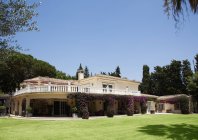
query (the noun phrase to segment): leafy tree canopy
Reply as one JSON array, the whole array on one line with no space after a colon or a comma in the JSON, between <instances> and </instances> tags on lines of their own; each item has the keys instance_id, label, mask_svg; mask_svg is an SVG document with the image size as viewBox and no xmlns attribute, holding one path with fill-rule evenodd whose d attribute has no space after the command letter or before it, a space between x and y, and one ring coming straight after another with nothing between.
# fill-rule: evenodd
<instances>
[{"instance_id":1,"label":"leafy tree canopy","mask_svg":"<svg viewBox=\"0 0 198 140\"><path fill-rule=\"evenodd\" d=\"M40 60L38 60L30 55L28 55L16 52L12 52L14 53L6 59L2 60L0 60L0 90L1 90L6 93L9 92L14 91L19 85L23 80L39 76L46 76L54 78L65 79L72 79L74 78L60 71L56 70L56 68L48 63L44 61Z\"/></svg>"},{"instance_id":2,"label":"leafy tree canopy","mask_svg":"<svg viewBox=\"0 0 198 140\"><path fill-rule=\"evenodd\" d=\"M34 17L38 15L38 13L34 10L38 7L39 3L30 3L25 0L0 0L0 51L1 59L5 59L3 57L5 53L11 53L11 49L12 50L15 50L19 48L16 44L16 40L15 42L14 37L15 36L17 32L25 32L34 30L38 30L38 28L36 24L36 21L33 20ZM10 51L7 51L8 48Z\"/></svg>"}]
</instances>

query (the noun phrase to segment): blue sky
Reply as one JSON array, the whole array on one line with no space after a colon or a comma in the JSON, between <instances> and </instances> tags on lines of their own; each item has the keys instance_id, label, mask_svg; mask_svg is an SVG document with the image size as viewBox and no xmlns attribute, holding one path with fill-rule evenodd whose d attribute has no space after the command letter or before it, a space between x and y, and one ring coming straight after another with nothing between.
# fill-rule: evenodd
<instances>
[{"instance_id":1,"label":"blue sky","mask_svg":"<svg viewBox=\"0 0 198 140\"><path fill-rule=\"evenodd\" d=\"M140 0L59 0L53 1L47 0L43 0L41 5L38 9L39 15L36 19L40 30L39 32L35 32L18 33L16 36L19 44L25 49L29 49L29 51L25 51L25 53L30 54L37 58L48 62L53 65L58 69L71 75L75 75L77 69L80 63L84 66L86 65L93 74L102 72L100 71L109 72L114 71L116 66L120 65L122 76L131 79L141 81L142 77L142 66L145 64L149 65L152 71L154 66L159 65L161 66L169 64L172 59L181 60L188 59L192 62L194 57L198 52L198 30L197 26L198 20L198 16L189 15L184 24L179 31L175 29L173 20L167 18L163 11L163 0L152 0L148 2L148 0L138 1Z\"/></svg>"}]
</instances>

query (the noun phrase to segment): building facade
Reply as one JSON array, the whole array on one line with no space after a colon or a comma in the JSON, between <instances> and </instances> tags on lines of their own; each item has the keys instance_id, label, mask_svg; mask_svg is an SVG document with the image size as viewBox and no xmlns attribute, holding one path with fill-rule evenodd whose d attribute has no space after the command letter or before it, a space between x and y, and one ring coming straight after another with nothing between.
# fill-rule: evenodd
<instances>
[{"instance_id":1,"label":"building facade","mask_svg":"<svg viewBox=\"0 0 198 140\"><path fill-rule=\"evenodd\" d=\"M20 89L16 90L12 98L11 111L12 114L23 116L27 113L26 110L29 107L31 107L33 116L71 116L71 112L72 108L76 107L77 104L75 99L69 98L69 95L74 94L82 94L93 95L91 94L100 95L112 95L119 96L128 95L132 96L136 99L135 102L135 106L134 113L141 113L141 102L139 99L143 97L147 98L147 113L152 113L159 112L162 105L159 105L157 101L158 97L157 96L142 94L138 91L138 87L140 83L136 81L115 77L104 75L98 75L86 78L84 78L84 74L80 71L78 74L78 80L63 80L45 77L38 77L30 79L24 80L24 82L20 84ZM89 102L88 105L90 115L96 116L101 115L105 115L106 107L106 103L103 99L98 99ZM114 107L114 114L122 114L121 110L122 104L119 100L115 100ZM164 110L160 111L163 112Z\"/></svg>"}]
</instances>

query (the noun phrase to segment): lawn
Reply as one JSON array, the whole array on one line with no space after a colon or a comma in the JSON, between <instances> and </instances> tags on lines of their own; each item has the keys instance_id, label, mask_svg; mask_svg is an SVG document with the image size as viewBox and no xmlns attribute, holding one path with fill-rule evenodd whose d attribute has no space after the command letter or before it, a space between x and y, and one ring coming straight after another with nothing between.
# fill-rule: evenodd
<instances>
[{"instance_id":1,"label":"lawn","mask_svg":"<svg viewBox=\"0 0 198 140\"><path fill-rule=\"evenodd\" d=\"M141 115L143 116L124 117L104 118L100 119L86 120L71 120L59 121L23 120L0 118L0 140L79 140L113 140L130 140L134 139L147 140L161 140L166 139L183 140L187 140L198 139L198 115Z\"/></svg>"}]
</instances>

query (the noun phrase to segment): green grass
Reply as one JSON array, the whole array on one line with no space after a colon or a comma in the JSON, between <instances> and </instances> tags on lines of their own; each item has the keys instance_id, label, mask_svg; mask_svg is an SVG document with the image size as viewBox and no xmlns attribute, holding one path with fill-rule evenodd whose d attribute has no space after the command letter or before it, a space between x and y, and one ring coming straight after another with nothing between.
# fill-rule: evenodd
<instances>
[{"instance_id":1,"label":"green grass","mask_svg":"<svg viewBox=\"0 0 198 140\"><path fill-rule=\"evenodd\" d=\"M64 140L88 140L86 139L95 140L124 140L128 139L130 140L134 139L145 140L161 140L166 139L183 140L187 140L198 139L198 115L141 115L143 116L124 117L104 118L100 119L88 120L54 121L43 121L21 120L1 118L0 121L0 140Z\"/></svg>"}]
</instances>

